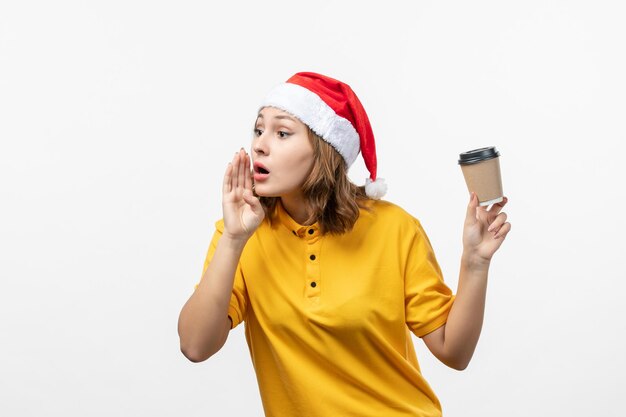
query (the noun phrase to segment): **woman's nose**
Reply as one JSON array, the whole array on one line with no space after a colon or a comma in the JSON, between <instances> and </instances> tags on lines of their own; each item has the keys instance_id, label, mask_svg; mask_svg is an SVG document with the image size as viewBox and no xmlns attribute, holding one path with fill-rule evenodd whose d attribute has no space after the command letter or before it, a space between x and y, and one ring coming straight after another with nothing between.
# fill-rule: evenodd
<instances>
[{"instance_id":1,"label":"woman's nose","mask_svg":"<svg viewBox=\"0 0 626 417\"><path fill-rule=\"evenodd\" d=\"M268 149L266 141L264 138L263 134L260 136L258 136L254 139L253 144L253 148L254 152L258 154L267 155L268 151Z\"/></svg>"}]
</instances>

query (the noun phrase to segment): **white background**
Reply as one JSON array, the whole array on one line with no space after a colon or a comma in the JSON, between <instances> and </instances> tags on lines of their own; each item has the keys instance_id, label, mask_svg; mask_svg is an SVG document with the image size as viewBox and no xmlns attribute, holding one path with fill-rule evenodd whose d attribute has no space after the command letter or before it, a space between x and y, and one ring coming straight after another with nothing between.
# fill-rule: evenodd
<instances>
[{"instance_id":1,"label":"white background","mask_svg":"<svg viewBox=\"0 0 626 417\"><path fill-rule=\"evenodd\" d=\"M377 138L379 173L390 186L387 197L423 221L449 285L456 290L467 191L457 162L459 152L494 144L501 153L502 173L512 231L492 263L483 333L471 365L463 373L444 367L414 338L424 374L442 401L445 416L622 416L625 338L624 273L624 155L626 101L625 6L619 1L422 1L418 2L308 1L217 2L79 1L6 1L0 4L0 412L4 416L86 415L91 416L262 416L262 407L241 325L233 331L225 347L208 361L193 365L178 351L177 316L199 278L215 221L221 217L220 184L226 163L240 146L249 147L255 112L265 92L297 71L317 71L350 83L366 107ZM349 174L360 185L367 174L360 158Z\"/></svg>"}]
</instances>

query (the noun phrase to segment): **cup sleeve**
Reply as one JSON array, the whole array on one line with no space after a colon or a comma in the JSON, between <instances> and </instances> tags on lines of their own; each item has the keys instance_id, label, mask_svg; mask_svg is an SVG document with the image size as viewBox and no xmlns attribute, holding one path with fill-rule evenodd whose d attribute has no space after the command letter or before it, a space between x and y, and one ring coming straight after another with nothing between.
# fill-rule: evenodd
<instances>
[{"instance_id":1,"label":"cup sleeve","mask_svg":"<svg viewBox=\"0 0 626 417\"><path fill-rule=\"evenodd\" d=\"M444 282L441 270L435 256L434 251L428 238L419 221L415 220L414 234L408 246L404 281L405 291L405 312L406 324L415 335L420 338L444 325L455 298L451 290Z\"/></svg>"},{"instance_id":2,"label":"cup sleeve","mask_svg":"<svg viewBox=\"0 0 626 417\"><path fill-rule=\"evenodd\" d=\"M235 272L234 283L229 304L228 315L231 321L231 329L234 328L244 320L248 302L247 291L240 262L238 262ZM214 233L206 255L200 280L194 287L194 292L198 287L200 282L214 255L218 242L222 235L224 230L224 224L222 219L215 223L216 229Z\"/></svg>"}]
</instances>

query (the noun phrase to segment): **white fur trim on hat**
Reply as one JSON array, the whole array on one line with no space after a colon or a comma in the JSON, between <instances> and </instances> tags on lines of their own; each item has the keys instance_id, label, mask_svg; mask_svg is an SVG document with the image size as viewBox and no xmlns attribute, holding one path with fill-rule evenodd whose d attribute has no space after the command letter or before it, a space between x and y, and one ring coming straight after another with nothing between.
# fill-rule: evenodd
<instances>
[{"instance_id":1,"label":"white fur trim on hat","mask_svg":"<svg viewBox=\"0 0 626 417\"><path fill-rule=\"evenodd\" d=\"M373 199L380 199L386 194L387 190L387 185L383 178L378 178L374 181L367 177L365 187L365 191L367 196Z\"/></svg>"},{"instance_id":2,"label":"white fur trim on hat","mask_svg":"<svg viewBox=\"0 0 626 417\"><path fill-rule=\"evenodd\" d=\"M271 90L262 103L261 108L269 106L278 108L294 115L313 130L317 134L332 145L343 157L349 168L356 159L360 149L360 143L359 136L352 124L346 119L340 116L316 94L306 88L296 84L288 83L283 83Z\"/></svg>"}]
</instances>

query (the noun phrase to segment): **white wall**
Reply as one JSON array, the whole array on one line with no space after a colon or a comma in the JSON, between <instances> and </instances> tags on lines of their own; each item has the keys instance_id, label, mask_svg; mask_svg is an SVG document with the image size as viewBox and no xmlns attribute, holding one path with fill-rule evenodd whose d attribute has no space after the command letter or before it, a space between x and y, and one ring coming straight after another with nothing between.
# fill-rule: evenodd
<instances>
[{"instance_id":1,"label":"white wall","mask_svg":"<svg viewBox=\"0 0 626 417\"><path fill-rule=\"evenodd\" d=\"M620 416L625 365L624 248L624 155L626 98L625 7L620 1L343 2L319 0L302 3L268 0L261 2L5 1L0 4L0 410L2 416L85 415L94 416L263 415L258 392L241 325L234 331L222 351L205 363L193 364L180 354L176 328L178 315L199 277L215 221L221 216L220 180L233 151L248 145L257 103L269 89L299 70L318 71L350 83L368 110L377 140L380 174L391 186L387 197L423 221L450 286L456 287L467 193L456 159L461 151L494 144L500 151L511 234L492 262L485 322L475 357L464 373L445 368L415 339L424 373L443 402L445 416ZM361 185L367 172L359 159L349 175Z\"/></svg>"}]
</instances>

